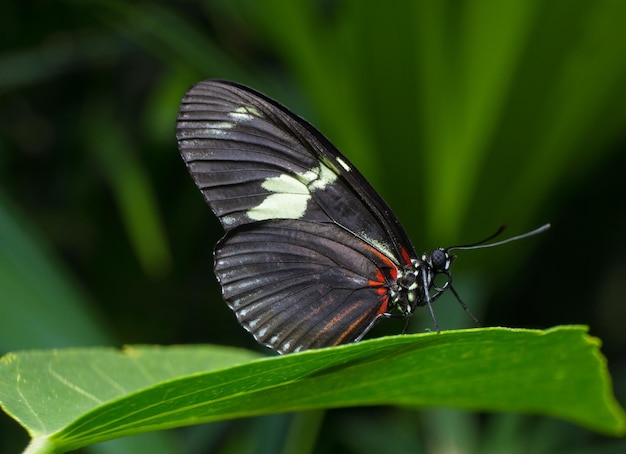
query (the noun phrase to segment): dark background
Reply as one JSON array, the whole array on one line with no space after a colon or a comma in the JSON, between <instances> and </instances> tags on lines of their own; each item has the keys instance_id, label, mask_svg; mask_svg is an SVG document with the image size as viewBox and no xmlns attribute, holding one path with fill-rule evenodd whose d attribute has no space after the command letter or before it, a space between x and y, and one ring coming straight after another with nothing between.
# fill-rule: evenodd
<instances>
[{"instance_id":1,"label":"dark background","mask_svg":"<svg viewBox=\"0 0 626 454\"><path fill-rule=\"evenodd\" d=\"M236 80L269 94L315 124L359 167L399 216L419 250L477 241L507 222L511 236L551 221L553 228L544 235L493 249L459 252L454 277L459 293L486 326L545 328L561 324L585 324L602 342L619 400L626 403L626 308L623 295L626 288L624 174L626 167L626 3L619 1L401 1L388 4L372 1L277 1L131 2L110 1L4 1L0 24L0 351L91 345L213 343L259 349L221 300L212 271L212 248L222 232L187 173L177 151L173 129L179 101L189 85L210 76ZM200 426L106 443L89 450L107 452L277 452L289 445L315 452L624 452L625 442L599 436L571 425L545 418L510 415L478 415L450 410L411 411L388 408L365 408L266 417ZM1 452L18 452L28 442L25 432L5 414L0 415ZM449 294L435 304L442 329L473 326ZM424 310L409 328L417 332L433 325ZM400 332L402 325L390 321L378 327L375 334ZM288 438L306 432L312 441Z\"/></svg>"}]
</instances>

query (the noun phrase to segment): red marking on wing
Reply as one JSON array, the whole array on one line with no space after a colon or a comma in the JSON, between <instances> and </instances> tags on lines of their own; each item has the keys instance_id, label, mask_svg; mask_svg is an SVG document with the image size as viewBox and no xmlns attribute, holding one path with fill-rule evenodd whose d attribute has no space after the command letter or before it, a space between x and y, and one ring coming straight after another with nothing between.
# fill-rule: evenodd
<instances>
[{"instance_id":1,"label":"red marking on wing","mask_svg":"<svg viewBox=\"0 0 626 454\"><path fill-rule=\"evenodd\" d=\"M388 295L384 295L382 298L382 303L378 309L377 314L382 314L387 312L388 305L389 301L389 299ZM386 288L385 291L386 293Z\"/></svg>"},{"instance_id":2,"label":"red marking on wing","mask_svg":"<svg viewBox=\"0 0 626 454\"><path fill-rule=\"evenodd\" d=\"M401 246L401 251L402 257L405 262L406 265L411 265L411 258L408 252L405 248Z\"/></svg>"},{"instance_id":3,"label":"red marking on wing","mask_svg":"<svg viewBox=\"0 0 626 454\"><path fill-rule=\"evenodd\" d=\"M352 335L353 331L363 324L365 320L372 314L365 312L362 316L355 320L341 336L333 342L334 345L338 345L344 343L345 339ZM347 308L343 311L335 315L326 325L321 331L324 331L330 328L333 324L337 323L355 309L353 308ZM381 297L381 303L376 312L377 315L386 312L388 303L388 297Z\"/></svg>"},{"instance_id":4,"label":"red marking on wing","mask_svg":"<svg viewBox=\"0 0 626 454\"><path fill-rule=\"evenodd\" d=\"M397 280L398 272L398 267L391 258L381 251L372 246L368 245L368 249L374 254L379 261L375 276L367 282L368 286L375 291L379 298L379 305L374 312L364 312L355 320L350 325L339 338L332 343L338 345L344 343L345 339L353 336L353 332L360 327L363 329L363 325L368 318L386 313L389 305L388 282ZM344 319L347 318L352 311L357 310L356 306L345 308L326 323L324 327L320 329L320 333L325 332ZM410 261L409 256L403 248L403 259Z\"/></svg>"},{"instance_id":5,"label":"red marking on wing","mask_svg":"<svg viewBox=\"0 0 626 454\"><path fill-rule=\"evenodd\" d=\"M375 254L380 260L384 262L389 273L389 276L385 276L382 271L380 266L376 277L381 283L386 281L388 277L393 280L397 279L398 270L396 264L385 254L379 250L374 247L368 245L369 250ZM406 254L406 252L403 248L403 254ZM409 261L410 264L410 258Z\"/></svg>"},{"instance_id":6,"label":"red marking on wing","mask_svg":"<svg viewBox=\"0 0 626 454\"><path fill-rule=\"evenodd\" d=\"M376 274L375 278L368 281L368 285L371 287L376 287L382 285L387 281L386 277L383 273L379 268L376 272Z\"/></svg>"},{"instance_id":7,"label":"red marking on wing","mask_svg":"<svg viewBox=\"0 0 626 454\"><path fill-rule=\"evenodd\" d=\"M374 289L381 299L381 303L376 313L379 314L386 313L389 303L388 288L384 285L388 282L397 280L398 269L394 262L385 254L375 248L370 246L370 250L376 254L378 258L384 262L386 266L385 270L379 268L374 279L368 281L368 285ZM403 247L402 252L404 258L410 260L408 254Z\"/></svg>"}]
</instances>

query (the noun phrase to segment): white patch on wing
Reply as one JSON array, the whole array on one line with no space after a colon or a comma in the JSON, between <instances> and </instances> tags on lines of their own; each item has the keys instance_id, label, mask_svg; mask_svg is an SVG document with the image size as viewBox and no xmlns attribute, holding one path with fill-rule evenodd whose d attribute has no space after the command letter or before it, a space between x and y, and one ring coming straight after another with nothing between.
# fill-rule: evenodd
<instances>
[{"instance_id":1,"label":"white patch on wing","mask_svg":"<svg viewBox=\"0 0 626 454\"><path fill-rule=\"evenodd\" d=\"M263 182L262 187L267 190L279 194L285 193L300 194L310 194L305 184L303 184L302 180L286 174L283 174L278 177L272 177L267 179ZM308 174L313 172L307 172Z\"/></svg>"},{"instance_id":2,"label":"white patch on wing","mask_svg":"<svg viewBox=\"0 0 626 454\"><path fill-rule=\"evenodd\" d=\"M207 124L207 128L201 132L208 135L222 135L226 134L226 131L233 128L236 124L229 122L216 122Z\"/></svg>"},{"instance_id":3,"label":"white patch on wing","mask_svg":"<svg viewBox=\"0 0 626 454\"><path fill-rule=\"evenodd\" d=\"M258 205L248 210L247 214L249 218L258 221L262 220L279 218L288 219L300 219L306 210L307 203L311 196L305 185L301 183L293 177L286 175L282 175L279 177L267 178L261 187L273 193L268 196Z\"/></svg>"},{"instance_id":4,"label":"white patch on wing","mask_svg":"<svg viewBox=\"0 0 626 454\"><path fill-rule=\"evenodd\" d=\"M192 121L188 122L178 122L178 139L193 139L199 137L216 136L221 135L226 133L226 131L235 127L235 123L227 121L209 121L201 122Z\"/></svg>"},{"instance_id":5,"label":"white patch on wing","mask_svg":"<svg viewBox=\"0 0 626 454\"><path fill-rule=\"evenodd\" d=\"M337 174L332 170L328 167L320 163L320 166L314 170L318 172L315 179L310 179L312 180L309 185L312 191L320 189L323 190L326 186L335 182L337 178ZM306 173L314 173L314 171Z\"/></svg>"},{"instance_id":6,"label":"white patch on wing","mask_svg":"<svg viewBox=\"0 0 626 454\"><path fill-rule=\"evenodd\" d=\"M229 117L233 118L234 121L249 121L254 119L254 117L262 117L262 114L255 107L249 106L240 106L235 111L228 113Z\"/></svg>"},{"instance_id":7,"label":"white patch on wing","mask_svg":"<svg viewBox=\"0 0 626 454\"><path fill-rule=\"evenodd\" d=\"M313 191L322 190L337 179L337 174L321 162L318 167L302 173L297 173L293 175L283 174L277 177L269 177L262 183L262 187L271 193L258 205L248 210L247 214L250 219L258 221L270 219L299 219L305 214L308 202Z\"/></svg>"},{"instance_id":8,"label":"white patch on wing","mask_svg":"<svg viewBox=\"0 0 626 454\"><path fill-rule=\"evenodd\" d=\"M347 172L351 171L351 167L342 159L339 157L335 157L335 159Z\"/></svg>"},{"instance_id":9,"label":"white patch on wing","mask_svg":"<svg viewBox=\"0 0 626 454\"><path fill-rule=\"evenodd\" d=\"M395 256L385 245L378 241L367 236L366 232L362 231L357 234L361 238L367 243L371 245L377 249L382 252L393 261Z\"/></svg>"},{"instance_id":10,"label":"white patch on wing","mask_svg":"<svg viewBox=\"0 0 626 454\"><path fill-rule=\"evenodd\" d=\"M178 127L178 140L190 138L204 137L214 135L220 135L225 133L225 131L234 127L236 123L228 122L179 122Z\"/></svg>"}]
</instances>

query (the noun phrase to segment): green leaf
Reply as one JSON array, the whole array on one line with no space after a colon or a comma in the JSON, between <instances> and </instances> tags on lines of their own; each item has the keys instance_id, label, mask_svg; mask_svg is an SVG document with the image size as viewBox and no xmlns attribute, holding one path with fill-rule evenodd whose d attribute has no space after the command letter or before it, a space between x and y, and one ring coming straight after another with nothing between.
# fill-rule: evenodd
<instances>
[{"instance_id":1,"label":"green leaf","mask_svg":"<svg viewBox=\"0 0 626 454\"><path fill-rule=\"evenodd\" d=\"M258 355L246 351L212 346L129 347L122 351L106 348L22 352L6 355L0 364L0 401L4 409L24 426L33 438L30 452L61 452L118 437L206 422L265 414L322 408L373 405L396 405L410 407L446 406L477 410L518 412L547 415L567 420L606 434L617 435L625 433L626 417L613 396L605 362L598 349L599 341L587 335L587 327L567 326L544 331L498 328L477 329L388 337L337 347L257 360Z\"/></svg>"},{"instance_id":2,"label":"green leaf","mask_svg":"<svg viewBox=\"0 0 626 454\"><path fill-rule=\"evenodd\" d=\"M2 315L0 319L0 352L18 348L35 348L43 345L59 347L82 345L101 345L109 342L105 329L88 299L67 271L46 245L44 239L28 225L26 219L16 213L4 198L0 198L0 285L2 301Z\"/></svg>"},{"instance_id":3,"label":"green leaf","mask_svg":"<svg viewBox=\"0 0 626 454\"><path fill-rule=\"evenodd\" d=\"M154 277L163 275L170 266L171 257L166 238L165 229L159 212L157 200L150 177L142 162L136 159L132 143L109 113L107 107L99 106L99 109L89 110L89 120L84 129L86 134L85 141L87 149L91 149L98 157L116 199L121 216L137 256L145 272Z\"/></svg>"}]
</instances>

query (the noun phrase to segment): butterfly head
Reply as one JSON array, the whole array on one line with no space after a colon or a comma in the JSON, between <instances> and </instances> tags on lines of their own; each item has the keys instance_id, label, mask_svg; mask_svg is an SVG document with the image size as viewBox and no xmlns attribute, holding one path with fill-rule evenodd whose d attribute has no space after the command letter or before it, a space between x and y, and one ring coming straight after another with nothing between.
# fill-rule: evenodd
<instances>
[{"instance_id":1,"label":"butterfly head","mask_svg":"<svg viewBox=\"0 0 626 454\"><path fill-rule=\"evenodd\" d=\"M422 255L419 269L422 282L422 297L417 305L425 305L436 298L447 289L451 286L451 274L450 272L452 263L455 259L456 255L450 253L448 249L438 248L431 252ZM437 282L440 275L444 277L443 283ZM435 295L429 298L431 288L435 291Z\"/></svg>"}]
</instances>

